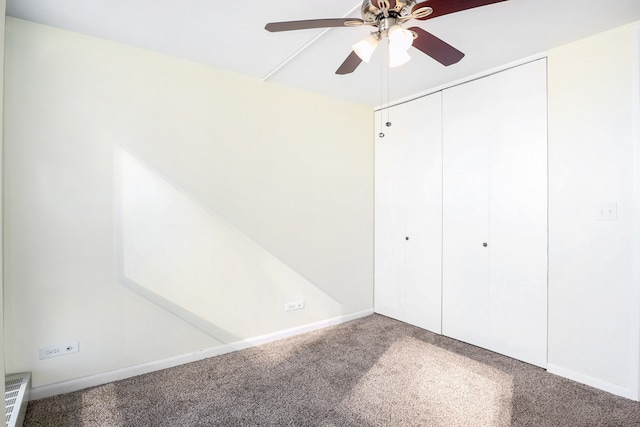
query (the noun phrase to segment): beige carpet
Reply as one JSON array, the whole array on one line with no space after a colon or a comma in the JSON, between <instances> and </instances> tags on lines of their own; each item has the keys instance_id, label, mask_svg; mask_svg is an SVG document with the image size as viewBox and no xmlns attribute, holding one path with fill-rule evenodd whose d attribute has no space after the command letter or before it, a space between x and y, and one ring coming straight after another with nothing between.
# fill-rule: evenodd
<instances>
[{"instance_id":1,"label":"beige carpet","mask_svg":"<svg viewBox=\"0 0 640 427\"><path fill-rule=\"evenodd\" d=\"M491 352L431 333L379 315L373 315L355 321L246 350L61 396L30 402L24 426L403 426L640 426L640 404L552 375L541 369Z\"/></svg>"}]
</instances>

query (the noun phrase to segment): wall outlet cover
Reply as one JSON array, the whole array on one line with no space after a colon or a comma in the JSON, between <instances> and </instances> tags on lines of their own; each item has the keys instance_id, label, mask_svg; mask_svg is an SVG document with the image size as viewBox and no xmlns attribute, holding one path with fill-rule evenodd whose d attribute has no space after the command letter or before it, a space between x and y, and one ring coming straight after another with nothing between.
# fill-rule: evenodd
<instances>
[{"instance_id":1,"label":"wall outlet cover","mask_svg":"<svg viewBox=\"0 0 640 427\"><path fill-rule=\"evenodd\" d=\"M78 352L79 350L79 341L64 344L60 344L44 348L39 348L39 360L56 357Z\"/></svg>"},{"instance_id":2,"label":"wall outlet cover","mask_svg":"<svg viewBox=\"0 0 640 427\"><path fill-rule=\"evenodd\" d=\"M285 304L285 311L290 311L295 310L304 309L304 300L299 300L301 301L290 302Z\"/></svg>"}]
</instances>

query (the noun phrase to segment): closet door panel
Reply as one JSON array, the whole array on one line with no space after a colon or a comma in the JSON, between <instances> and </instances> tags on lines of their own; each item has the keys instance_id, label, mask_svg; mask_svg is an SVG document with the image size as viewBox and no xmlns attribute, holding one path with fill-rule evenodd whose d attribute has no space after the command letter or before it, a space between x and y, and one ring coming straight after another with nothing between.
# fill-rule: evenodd
<instances>
[{"instance_id":1,"label":"closet door panel","mask_svg":"<svg viewBox=\"0 0 640 427\"><path fill-rule=\"evenodd\" d=\"M394 137L385 133L384 138L375 137L375 220L374 243L375 250L374 279L375 293L374 297L375 311L379 313L397 319L404 296L398 290L399 284L406 282L406 245L402 237L406 230L404 182L405 178L405 169L404 165L405 153L404 139L401 135ZM376 121L376 130L381 129L381 124Z\"/></svg>"},{"instance_id":2,"label":"closet door panel","mask_svg":"<svg viewBox=\"0 0 640 427\"><path fill-rule=\"evenodd\" d=\"M437 93L393 108L388 112L378 113L376 130L386 133L384 138L376 137L376 166L375 294L375 311L380 313L435 332L441 332L441 214L442 180L441 151L442 147L441 130L441 96ZM388 121L392 123L391 128L383 125Z\"/></svg>"},{"instance_id":3,"label":"closet door panel","mask_svg":"<svg viewBox=\"0 0 640 427\"><path fill-rule=\"evenodd\" d=\"M546 366L546 311L547 237L546 110L546 62L540 60L446 90L443 99L444 158L443 241L443 334L541 366ZM479 254L475 249L482 246L485 253Z\"/></svg>"},{"instance_id":4,"label":"closet door panel","mask_svg":"<svg viewBox=\"0 0 640 427\"><path fill-rule=\"evenodd\" d=\"M480 131L487 124L476 112L476 108L482 99L473 101L474 95L462 90L449 90L444 92L444 100L443 169L443 281L443 314L442 334L484 347L488 345L488 319L486 315L486 307L489 303L487 288L489 278L488 249L483 244L489 241L489 144Z\"/></svg>"},{"instance_id":5,"label":"closet door panel","mask_svg":"<svg viewBox=\"0 0 640 427\"><path fill-rule=\"evenodd\" d=\"M493 297L489 317L496 338L493 348L497 351L539 366L546 366L547 300L547 155L546 98L546 64L543 59L493 76L494 84L492 98L497 110L493 114L499 114L504 120L501 126L496 128L492 136L490 224L491 235L490 286Z\"/></svg>"},{"instance_id":6,"label":"closet door panel","mask_svg":"<svg viewBox=\"0 0 640 427\"><path fill-rule=\"evenodd\" d=\"M407 322L441 334L441 276L442 160L441 93L437 93L403 105L412 110L411 114L407 113L407 118L415 131L420 137L407 139L408 148L406 152L407 177L406 188L407 193L406 214L407 229L405 239L408 248L407 259L407 278L410 289L414 290L405 302L405 306Z\"/></svg>"}]
</instances>

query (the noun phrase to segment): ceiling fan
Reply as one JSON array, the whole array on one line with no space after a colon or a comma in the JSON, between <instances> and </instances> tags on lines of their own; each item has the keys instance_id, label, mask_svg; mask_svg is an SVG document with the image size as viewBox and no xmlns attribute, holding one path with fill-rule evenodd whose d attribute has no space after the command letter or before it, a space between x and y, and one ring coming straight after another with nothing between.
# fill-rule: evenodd
<instances>
[{"instance_id":1,"label":"ceiling fan","mask_svg":"<svg viewBox=\"0 0 640 427\"><path fill-rule=\"evenodd\" d=\"M362 19L348 18L319 19L268 23L264 28L271 32L318 28L341 27L353 27L367 25L375 27L375 31L353 46L353 50L337 70L335 74L350 74L364 61L368 62L379 41L384 37L389 38L389 58L391 67L401 65L409 60L408 49L412 46L446 66L456 63L464 57L464 53L419 27L402 28L402 24L412 19L425 20L448 14L507 0L428 0L420 2L416 0L364 0L361 9Z\"/></svg>"}]
</instances>

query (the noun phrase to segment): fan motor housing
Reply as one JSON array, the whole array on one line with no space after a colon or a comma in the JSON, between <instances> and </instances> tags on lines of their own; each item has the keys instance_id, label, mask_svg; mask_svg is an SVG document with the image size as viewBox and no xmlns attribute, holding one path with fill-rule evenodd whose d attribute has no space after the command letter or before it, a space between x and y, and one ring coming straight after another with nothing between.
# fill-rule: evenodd
<instances>
[{"instance_id":1,"label":"fan motor housing","mask_svg":"<svg viewBox=\"0 0 640 427\"><path fill-rule=\"evenodd\" d=\"M412 10L416 3L416 0L364 0L361 9L362 19L367 23L377 23L382 18L389 17L386 15L402 18L411 16Z\"/></svg>"}]
</instances>

